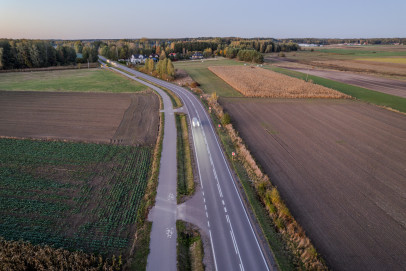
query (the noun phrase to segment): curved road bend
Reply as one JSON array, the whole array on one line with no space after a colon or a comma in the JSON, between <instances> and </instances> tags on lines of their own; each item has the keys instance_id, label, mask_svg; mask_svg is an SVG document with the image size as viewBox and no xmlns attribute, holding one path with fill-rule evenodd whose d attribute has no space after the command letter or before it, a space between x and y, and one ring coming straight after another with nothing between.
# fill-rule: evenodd
<instances>
[{"instance_id":1,"label":"curved road bend","mask_svg":"<svg viewBox=\"0 0 406 271\"><path fill-rule=\"evenodd\" d=\"M171 90L181 98L188 111L189 118L197 117L202 125L198 127L192 127L192 133L201 186L205 210L216 270L276 270L273 258L269 264L266 259L240 196L228 164L223 153L209 117L200 101L190 92L178 86L133 70L122 65L116 64L120 68L138 77L143 78L167 88ZM148 260L148 268L151 261L162 261L163 254L154 254L153 245L151 242L151 251Z\"/></svg>"}]
</instances>

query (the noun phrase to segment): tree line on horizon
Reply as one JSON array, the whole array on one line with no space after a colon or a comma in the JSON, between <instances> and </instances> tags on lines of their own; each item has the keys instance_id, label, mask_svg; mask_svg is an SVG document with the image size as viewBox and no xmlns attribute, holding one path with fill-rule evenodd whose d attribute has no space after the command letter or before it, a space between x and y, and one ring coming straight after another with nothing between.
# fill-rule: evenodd
<instances>
[{"instance_id":1,"label":"tree line on horizon","mask_svg":"<svg viewBox=\"0 0 406 271\"><path fill-rule=\"evenodd\" d=\"M179 41L145 40L112 40L104 41L100 44L98 53L112 60L128 59L133 55L142 54L148 56L152 54L160 55L163 53L173 61L184 59L189 59L196 52L202 52L204 57L219 56L223 56L229 58L237 58L239 51L244 51L244 55L250 55L253 62L259 63L263 62L260 55L264 53L297 51L301 48L295 43L291 42L286 42L280 43L276 42L272 39L238 40L217 38L210 40L183 40Z\"/></svg>"},{"instance_id":2,"label":"tree line on horizon","mask_svg":"<svg viewBox=\"0 0 406 271\"><path fill-rule=\"evenodd\" d=\"M57 66L70 65L78 63L92 62L96 62L98 58L98 49L97 44L91 44L83 45L81 42L73 44L70 42L60 42L56 43L48 40L18 40L0 39L0 69L8 70L15 69L38 68ZM78 57L78 54L82 54L82 57Z\"/></svg>"},{"instance_id":3,"label":"tree line on horizon","mask_svg":"<svg viewBox=\"0 0 406 271\"><path fill-rule=\"evenodd\" d=\"M76 59L76 53L74 49L66 46L60 46L54 47L49 41L33 40L0 40L0 69L13 69L36 68L70 64L75 63Z\"/></svg>"},{"instance_id":4,"label":"tree line on horizon","mask_svg":"<svg viewBox=\"0 0 406 271\"><path fill-rule=\"evenodd\" d=\"M261 63L259 54L275 52L287 52L300 50L298 43L307 43L323 45L346 43L389 44L406 44L406 38L385 38L363 39L328 39L306 38L294 39L250 38L227 37L207 38L165 39L147 39L95 40L26 40L0 39L0 69L13 69L36 68L63 65L69 65L77 63L96 62L100 54L113 60L128 59L134 54L148 55L155 54L161 55L163 51L167 57L174 61L181 59L188 59L196 52L202 52L204 57L221 56L232 58L237 58L240 51L249 51L250 59L257 63ZM258 54L250 51L256 51Z\"/></svg>"},{"instance_id":5,"label":"tree line on horizon","mask_svg":"<svg viewBox=\"0 0 406 271\"><path fill-rule=\"evenodd\" d=\"M364 43L372 45L384 45L401 44L406 45L406 38L372 38L342 39L338 39L310 38L292 38L294 39L289 39L284 41L289 41L301 44L312 44L323 45L348 44L364 44Z\"/></svg>"}]
</instances>

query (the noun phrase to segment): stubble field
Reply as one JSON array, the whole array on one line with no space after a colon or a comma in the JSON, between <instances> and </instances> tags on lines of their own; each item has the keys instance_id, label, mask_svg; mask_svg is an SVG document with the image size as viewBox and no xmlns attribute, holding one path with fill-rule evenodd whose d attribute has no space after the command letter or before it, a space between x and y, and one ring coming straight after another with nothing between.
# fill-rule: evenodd
<instances>
[{"instance_id":1,"label":"stubble field","mask_svg":"<svg viewBox=\"0 0 406 271\"><path fill-rule=\"evenodd\" d=\"M244 66L213 66L208 69L211 71L245 96L250 97L290 98L349 98L349 96L329 88L307 82L268 70L256 67Z\"/></svg>"},{"instance_id":2,"label":"stubble field","mask_svg":"<svg viewBox=\"0 0 406 271\"><path fill-rule=\"evenodd\" d=\"M340 270L401 270L406 264L404 256L406 252L406 218L405 214L406 174L404 168L406 161L406 119L404 115L350 100L306 100L221 98L220 102L231 115L236 127L287 203L289 208L307 233L319 251L333 269Z\"/></svg>"}]
</instances>

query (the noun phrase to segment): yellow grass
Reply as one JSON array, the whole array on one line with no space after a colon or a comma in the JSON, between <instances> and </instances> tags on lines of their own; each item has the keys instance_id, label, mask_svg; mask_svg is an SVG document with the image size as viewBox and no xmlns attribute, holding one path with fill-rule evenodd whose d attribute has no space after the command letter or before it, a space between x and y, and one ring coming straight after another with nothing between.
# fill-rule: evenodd
<instances>
[{"instance_id":1,"label":"yellow grass","mask_svg":"<svg viewBox=\"0 0 406 271\"><path fill-rule=\"evenodd\" d=\"M349 98L349 96L334 90L302 80L294 78L268 70L257 67L243 66L214 66L208 68L210 70L242 94L249 97L260 97L283 98Z\"/></svg>"},{"instance_id":2,"label":"yellow grass","mask_svg":"<svg viewBox=\"0 0 406 271\"><path fill-rule=\"evenodd\" d=\"M402 64L406 64L406 58L365 58L363 59L355 59L357 60L364 61L381 62L387 63Z\"/></svg>"}]
</instances>

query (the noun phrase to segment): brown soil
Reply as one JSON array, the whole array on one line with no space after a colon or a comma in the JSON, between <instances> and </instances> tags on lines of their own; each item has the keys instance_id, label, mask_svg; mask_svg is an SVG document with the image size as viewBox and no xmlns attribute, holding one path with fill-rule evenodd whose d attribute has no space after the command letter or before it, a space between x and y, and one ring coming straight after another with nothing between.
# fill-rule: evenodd
<instances>
[{"instance_id":1,"label":"brown soil","mask_svg":"<svg viewBox=\"0 0 406 271\"><path fill-rule=\"evenodd\" d=\"M42 139L56 139L60 140L123 144L128 145L144 144L155 145L159 122L159 100L156 95L149 93L136 94L124 93L70 93L11 91L0 91L0 136L7 137Z\"/></svg>"},{"instance_id":2,"label":"brown soil","mask_svg":"<svg viewBox=\"0 0 406 271\"><path fill-rule=\"evenodd\" d=\"M222 98L220 102L231 115L237 128L253 153L278 188L293 214L306 231L318 250L333 270L400 270L406 266L406 197L406 116L362 103L349 100L307 100Z\"/></svg>"},{"instance_id":3,"label":"brown soil","mask_svg":"<svg viewBox=\"0 0 406 271\"><path fill-rule=\"evenodd\" d=\"M185 70L180 69L176 69L175 78L176 79L172 82L174 83L182 86L189 85L194 82L193 80Z\"/></svg>"}]
</instances>

